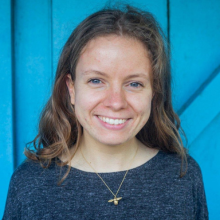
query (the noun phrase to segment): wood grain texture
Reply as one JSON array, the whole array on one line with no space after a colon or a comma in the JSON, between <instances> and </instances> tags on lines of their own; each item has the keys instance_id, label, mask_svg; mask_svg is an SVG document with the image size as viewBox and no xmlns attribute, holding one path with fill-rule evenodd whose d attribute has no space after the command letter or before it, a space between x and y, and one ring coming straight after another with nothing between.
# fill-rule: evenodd
<instances>
[{"instance_id":1,"label":"wood grain texture","mask_svg":"<svg viewBox=\"0 0 220 220\"><path fill-rule=\"evenodd\" d=\"M191 144L189 148L190 153L197 161L200 165L202 170L204 182L206 193L207 200L210 216L210 220L215 220L219 219L220 215L220 192L219 188L220 182L220 165L219 161L220 149L220 112L209 124L197 137Z\"/></svg>"},{"instance_id":2,"label":"wood grain texture","mask_svg":"<svg viewBox=\"0 0 220 220\"><path fill-rule=\"evenodd\" d=\"M186 101L220 64L220 21L220 1L213 0L189 1L182 1L170 0L170 37L172 49L172 59L173 81L173 91L174 105L176 110L179 110Z\"/></svg>"},{"instance_id":3,"label":"wood grain texture","mask_svg":"<svg viewBox=\"0 0 220 220\"><path fill-rule=\"evenodd\" d=\"M51 86L51 40L51 6L50 1L39 0L35 2L23 0L15 1L14 17L15 29L14 33L15 35L15 49L14 47L15 55L15 116L16 120L15 127L16 132L15 141L16 149L17 165L21 163L25 157L23 153L24 149L26 143L34 139L37 131L37 124L40 113L45 103L48 98Z\"/></svg>"},{"instance_id":4,"label":"wood grain texture","mask_svg":"<svg viewBox=\"0 0 220 220\"><path fill-rule=\"evenodd\" d=\"M220 91L220 71L216 76L204 89L191 104L182 114L181 117L182 126L186 133L188 140L188 144L191 145L191 144L197 137L209 124L219 113L220 111L220 101L219 97Z\"/></svg>"},{"instance_id":5,"label":"wood grain texture","mask_svg":"<svg viewBox=\"0 0 220 220\"><path fill-rule=\"evenodd\" d=\"M208 205L210 215L210 219L220 219L220 213L218 208L220 205L219 192L216 193L220 182L220 174L219 176L220 165L218 156L220 149L219 135L220 135L219 125L220 101L219 97L220 93L220 31L220 2L213 0L209 1L205 0L197 1L180 1L170 0L170 38L172 50L173 91L174 108L181 113L180 118L188 139L188 146L190 154L197 160L202 170Z\"/></svg>"}]
</instances>

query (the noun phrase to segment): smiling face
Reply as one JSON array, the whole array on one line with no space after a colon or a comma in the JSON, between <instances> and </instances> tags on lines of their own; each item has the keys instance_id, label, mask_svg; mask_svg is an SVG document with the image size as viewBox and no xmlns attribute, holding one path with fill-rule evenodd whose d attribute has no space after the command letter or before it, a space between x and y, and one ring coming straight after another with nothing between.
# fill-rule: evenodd
<instances>
[{"instance_id":1,"label":"smiling face","mask_svg":"<svg viewBox=\"0 0 220 220\"><path fill-rule=\"evenodd\" d=\"M78 120L83 128L83 138L90 143L109 145L115 145L126 144L134 140L136 135L146 123L150 115L151 110L152 90L150 77L151 73L151 63L148 57L148 52L140 41L127 37L112 35L107 36L98 37L90 41L83 50L80 56L76 69L76 74L75 81L71 84L71 79L67 80L67 84L71 98L71 102L75 107L75 113Z\"/></svg>"}]
</instances>

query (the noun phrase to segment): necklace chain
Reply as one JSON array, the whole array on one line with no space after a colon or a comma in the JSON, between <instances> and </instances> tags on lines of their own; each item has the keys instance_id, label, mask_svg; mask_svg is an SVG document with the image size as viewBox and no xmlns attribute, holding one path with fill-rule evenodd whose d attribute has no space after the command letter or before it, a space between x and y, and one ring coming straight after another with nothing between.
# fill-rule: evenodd
<instances>
[{"instance_id":1,"label":"necklace chain","mask_svg":"<svg viewBox=\"0 0 220 220\"><path fill-rule=\"evenodd\" d=\"M102 181L108 189L112 194L114 197L114 199L118 199L115 197L117 197L117 193L118 194L123 183L127 174L134 159L137 153L138 149L138 146L135 153L135 154L131 162L129 167L126 172L118 189L115 195L103 179L96 171L92 166L86 159L83 154L81 148L80 149L82 155L84 159L88 164L94 171Z\"/></svg>"}]
</instances>

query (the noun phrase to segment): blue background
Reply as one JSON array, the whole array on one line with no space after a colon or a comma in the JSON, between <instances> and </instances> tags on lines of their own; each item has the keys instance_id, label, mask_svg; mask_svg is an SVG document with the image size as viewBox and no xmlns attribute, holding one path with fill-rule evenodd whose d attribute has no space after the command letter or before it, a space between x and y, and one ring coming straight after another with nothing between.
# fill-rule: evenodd
<instances>
[{"instance_id":1,"label":"blue background","mask_svg":"<svg viewBox=\"0 0 220 220\"><path fill-rule=\"evenodd\" d=\"M77 24L90 14L100 9L105 5L106 1L98 0L89 1L85 0L38 0L34 1L28 0L0 0L0 124L0 165L1 169L0 194L0 217L3 213L10 178L15 168L21 163L24 158L23 152L25 144L34 138L37 132L37 124L40 112L49 97L59 55L64 44L70 34ZM134 1L123 1L151 12L156 16L170 42L172 51L173 93L173 99L174 107L180 117L189 141L188 146L190 154L195 158L200 165L203 175L209 211L211 220L220 220L220 163L218 162L220 153L220 73L220 0L136 0Z\"/></svg>"}]
</instances>

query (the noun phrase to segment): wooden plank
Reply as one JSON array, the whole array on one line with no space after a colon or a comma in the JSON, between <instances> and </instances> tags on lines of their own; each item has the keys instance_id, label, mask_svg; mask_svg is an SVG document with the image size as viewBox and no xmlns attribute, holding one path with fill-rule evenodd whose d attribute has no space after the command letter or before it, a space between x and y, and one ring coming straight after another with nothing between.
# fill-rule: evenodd
<instances>
[{"instance_id":1,"label":"wooden plank","mask_svg":"<svg viewBox=\"0 0 220 220\"><path fill-rule=\"evenodd\" d=\"M12 72L11 41L11 9L10 0L1 0L0 3L1 7L0 8L0 42L0 73L1 71L0 78L0 137L0 141L1 145L0 150L0 164L1 170L0 193L0 218L3 214L4 209L8 188L9 182L11 175L13 171L13 117L12 94Z\"/></svg>"},{"instance_id":2,"label":"wooden plank","mask_svg":"<svg viewBox=\"0 0 220 220\"><path fill-rule=\"evenodd\" d=\"M36 1L16 0L15 3L15 10L14 12L15 24L15 88L16 130L16 146L17 152L16 152L18 164L22 162L25 157L23 151L26 143L34 139L36 135L38 118L43 106L49 95L51 84L51 8L51 1L40 0Z\"/></svg>"},{"instance_id":3,"label":"wooden plank","mask_svg":"<svg viewBox=\"0 0 220 220\"><path fill-rule=\"evenodd\" d=\"M220 190L218 190L220 183L220 165L219 161L220 149L220 140L219 136L220 132L220 112L203 131L199 135L192 143L189 149L192 156L197 160L201 167L203 174L204 183L205 187L208 204L210 219L217 219L220 215Z\"/></svg>"},{"instance_id":4,"label":"wooden plank","mask_svg":"<svg viewBox=\"0 0 220 220\"><path fill-rule=\"evenodd\" d=\"M53 0L53 42L53 72L55 75L58 60L63 46L73 30L78 24L88 16L93 13L101 9L106 5L108 1L99 0L95 0L91 3L89 0L79 1L65 0L61 1L57 0ZM153 13L161 25L165 33L167 33L167 0L157 0L153 1L149 0L138 0L134 1L128 0L125 4L130 4L136 7L138 7L144 10L147 10ZM110 2L114 5L115 0Z\"/></svg>"},{"instance_id":5,"label":"wooden plank","mask_svg":"<svg viewBox=\"0 0 220 220\"><path fill-rule=\"evenodd\" d=\"M204 89L191 104L181 115L180 118L181 118L182 126L186 133L188 140L188 141L189 146L206 127L217 115L220 111L220 101L219 97L220 91L219 84L220 86L220 72L218 72L218 74L213 79Z\"/></svg>"},{"instance_id":6,"label":"wooden plank","mask_svg":"<svg viewBox=\"0 0 220 220\"><path fill-rule=\"evenodd\" d=\"M220 1L211 0L209 1L204 0L198 1L180 1L170 0L170 38L173 51L172 56L172 68L174 77L173 94L174 105L175 109L182 113L180 116L182 122L182 126L186 133L189 143L189 152L199 163L203 173L203 177L206 190L207 201L210 215L210 219L218 219L219 213L218 208L220 203L216 189L218 189L220 181L218 173L219 168L218 153L220 148L219 135L219 122L220 102L219 95L220 75L218 67L220 63L219 61L220 53L220 33L219 28L220 22Z\"/></svg>"},{"instance_id":7,"label":"wooden plank","mask_svg":"<svg viewBox=\"0 0 220 220\"><path fill-rule=\"evenodd\" d=\"M208 1L204 0L198 1L182 1L170 0L170 37L172 49L172 59L173 79L174 83L173 88L173 97L175 109L179 110L188 99L209 76L219 64L220 50L220 30L219 32L220 24L220 1L212 0Z\"/></svg>"},{"instance_id":8,"label":"wooden plank","mask_svg":"<svg viewBox=\"0 0 220 220\"><path fill-rule=\"evenodd\" d=\"M208 207L209 207L210 219L216 219L220 213L218 208L220 204L218 193L215 189L219 187L220 181L220 177L219 173L220 167L219 161L220 145L219 137L220 131L220 101L219 97L220 91L219 84L220 86L220 68L217 68L218 72L214 73L215 77L209 83L198 95L197 93L197 98L189 105L181 115L182 126L185 131L188 138L189 149L189 153L196 159L200 166L204 175L203 176L206 192Z\"/></svg>"}]
</instances>

